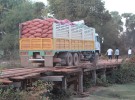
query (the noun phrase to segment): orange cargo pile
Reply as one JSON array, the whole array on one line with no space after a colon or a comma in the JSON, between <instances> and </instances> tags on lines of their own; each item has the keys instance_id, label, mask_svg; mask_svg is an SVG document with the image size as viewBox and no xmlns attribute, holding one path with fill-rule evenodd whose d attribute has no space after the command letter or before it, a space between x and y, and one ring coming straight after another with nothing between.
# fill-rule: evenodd
<instances>
[{"instance_id":1,"label":"orange cargo pile","mask_svg":"<svg viewBox=\"0 0 135 100\"><path fill-rule=\"evenodd\" d=\"M21 31L21 38L52 38L53 34L52 36L53 32L53 22L58 23L64 24L67 23L72 24L70 21L65 19L66 20L59 20L51 18L49 18L44 20L38 19L36 19L22 23L21 26L22 26Z\"/></svg>"}]
</instances>

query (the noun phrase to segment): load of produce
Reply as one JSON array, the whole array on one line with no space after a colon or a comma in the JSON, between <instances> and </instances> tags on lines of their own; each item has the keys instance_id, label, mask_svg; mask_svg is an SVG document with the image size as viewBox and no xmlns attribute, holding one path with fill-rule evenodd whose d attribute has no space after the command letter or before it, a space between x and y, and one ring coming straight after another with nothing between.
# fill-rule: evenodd
<instances>
[{"instance_id":1,"label":"load of produce","mask_svg":"<svg viewBox=\"0 0 135 100\"><path fill-rule=\"evenodd\" d=\"M64 20L59 20L51 18L49 18L44 20L40 19L36 19L29 21L27 21L21 24L21 38L52 38L53 36L53 23L56 22L54 23L67 24L72 25L73 23L66 19Z\"/></svg>"}]
</instances>

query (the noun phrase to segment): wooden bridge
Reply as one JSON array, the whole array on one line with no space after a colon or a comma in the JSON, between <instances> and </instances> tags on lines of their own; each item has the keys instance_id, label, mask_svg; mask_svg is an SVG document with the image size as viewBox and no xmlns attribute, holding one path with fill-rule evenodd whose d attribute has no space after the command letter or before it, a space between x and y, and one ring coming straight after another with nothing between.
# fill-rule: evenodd
<instances>
[{"instance_id":1,"label":"wooden bridge","mask_svg":"<svg viewBox=\"0 0 135 100\"><path fill-rule=\"evenodd\" d=\"M18 68L8 69L4 69L0 71L0 80L1 86L13 85L15 87L26 87L27 81L28 80L36 80L51 81L55 82L56 81L62 82L62 86L60 86L64 89L67 89L68 83L73 81L77 81L75 83L76 90L81 93L83 92L83 78L85 73L87 72L91 72L92 74L92 78L96 84L97 72L99 69L102 74L102 76L106 77L106 72L108 69L112 69L117 68L121 65L122 61L120 58L118 62L116 62L116 60L109 61L103 60L99 60L98 63L94 63L94 64L87 62L83 62L78 66L59 66L47 68L46 67L38 68Z\"/></svg>"}]
</instances>

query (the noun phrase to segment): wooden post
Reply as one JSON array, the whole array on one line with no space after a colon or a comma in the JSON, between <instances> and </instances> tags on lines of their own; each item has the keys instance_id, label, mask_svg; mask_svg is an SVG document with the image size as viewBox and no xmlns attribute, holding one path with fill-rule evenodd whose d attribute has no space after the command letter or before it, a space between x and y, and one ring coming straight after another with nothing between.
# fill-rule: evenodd
<instances>
[{"instance_id":1,"label":"wooden post","mask_svg":"<svg viewBox=\"0 0 135 100\"><path fill-rule=\"evenodd\" d=\"M106 82L106 69L102 69L102 73L101 77L103 80L103 82Z\"/></svg>"},{"instance_id":2,"label":"wooden post","mask_svg":"<svg viewBox=\"0 0 135 100\"><path fill-rule=\"evenodd\" d=\"M99 56L96 52L95 55L93 63L93 67L96 68L97 66L98 61L99 57Z\"/></svg>"},{"instance_id":3,"label":"wooden post","mask_svg":"<svg viewBox=\"0 0 135 100\"><path fill-rule=\"evenodd\" d=\"M44 59L45 57L44 66L47 67L53 67L53 56L45 56Z\"/></svg>"},{"instance_id":4,"label":"wooden post","mask_svg":"<svg viewBox=\"0 0 135 100\"><path fill-rule=\"evenodd\" d=\"M92 72L92 76L93 84L96 84L97 77L96 70L93 70Z\"/></svg>"},{"instance_id":5,"label":"wooden post","mask_svg":"<svg viewBox=\"0 0 135 100\"><path fill-rule=\"evenodd\" d=\"M26 89L27 85L27 80L26 79L22 81L22 89Z\"/></svg>"},{"instance_id":6,"label":"wooden post","mask_svg":"<svg viewBox=\"0 0 135 100\"><path fill-rule=\"evenodd\" d=\"M78 76L79 76L78 84L79 88L79 93L83 93L83 71L81 71Z\"/></svg>"},{"instance_id":7,"label":"wooden post","mask_svg":"<svg viewBox=\"0 0 135 100\"><path fill-rule=\"evenodd\" d=\"M67 78L65 77L63 77L62 82L62 89L66 90L67 88Z\"/></svg>"}]
</instances>

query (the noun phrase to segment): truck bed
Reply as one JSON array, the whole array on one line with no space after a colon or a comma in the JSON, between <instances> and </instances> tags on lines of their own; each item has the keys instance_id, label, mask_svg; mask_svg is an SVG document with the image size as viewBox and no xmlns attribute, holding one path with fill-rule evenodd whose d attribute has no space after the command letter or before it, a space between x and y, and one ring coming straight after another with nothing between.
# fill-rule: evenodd
<instances>
[{"instance_id":1,"label":"truck bed","mask_svg":"<svg viewBox=\"0 0 135 100\"><path fill-rule=\"evenodd\" d=\"M95 49L95 29L90 27L84 26L86 25L81 26L75 25L61 24L57 23L53 23L53 38L20 38L20 50L47 50L64 51L74 50L77 51L94 51Z\"/></svg>"},{"instance_id":2,"label":"truck bed","mask_svg":"<svg viewBox=\"0 0 135 100\"><path fill-rule=\"evenodd\" d=\"M81 40L65 39L59 38L55 39L49 38L21 38L20 41L20 50L48 50L63 51L71 50L76 51L81 51L94 50L94 41L92 40Z\"/></svg>"}]
</instances>

